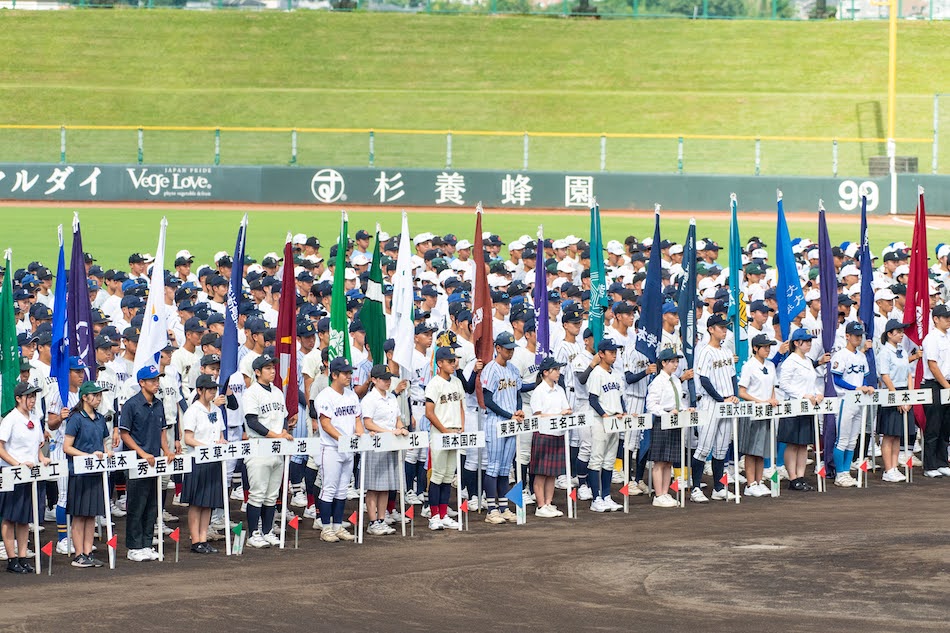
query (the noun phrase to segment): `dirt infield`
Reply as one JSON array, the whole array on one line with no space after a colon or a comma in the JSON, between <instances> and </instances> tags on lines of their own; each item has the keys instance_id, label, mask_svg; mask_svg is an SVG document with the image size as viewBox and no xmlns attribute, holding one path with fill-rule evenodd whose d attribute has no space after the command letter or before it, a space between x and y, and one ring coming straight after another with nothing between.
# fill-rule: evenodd
<instances>
[{"instance_id":1,"label":"dirt infield","mask_svg":"<svg viewBox=\"0 0 950 633\"><path fill-rule=\"evenodd\" d=\"M243 557L201 556L182 551L180 564L169 562L135 563L125 560L121 534L117 569L80 570L69 567L65 556L55 556L53 577L1 575L0 631L292 631L406 631L487 630L497 626L509 631L861 631L946 631L950 625L944 590L950 577L950 482L922 478L913 484L882 484L876 475L868 490L830 488L826 494L783 492L781 499L743 499L739 506L717 502L669 510L652 508L645 497L632 497L630 514L595 514L583 508L579 520L529 518L526 526L489 526L473 513L469 533L431 533L417 517L415 538L367 536L364 545L320 543L309 521L301 523L300 548L250 550ZM44 543L54 526L48 523Z\"/></svg>"}]
</instances>

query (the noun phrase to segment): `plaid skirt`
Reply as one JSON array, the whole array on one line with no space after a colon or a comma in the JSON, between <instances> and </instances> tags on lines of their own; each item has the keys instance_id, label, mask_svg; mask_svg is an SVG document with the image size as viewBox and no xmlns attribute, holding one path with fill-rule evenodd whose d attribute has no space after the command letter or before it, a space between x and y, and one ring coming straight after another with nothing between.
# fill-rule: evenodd
<instances>
[{"instance_id":1,"label":"plaid skirt","mask_svg":"<svg viewBox=\"0 0 950 633\"><path fill-rule=\"evenodd\" d=\"M377 453L373 452L361 454L361 468L365 468L365 489L373 491L394 491L399 489L399 479L401 470L398 461L398 451Z\"/></svg>"},{"instance_id":2,"label":"plaid skirt","mask_svg":"<svg viewBox=\"0 0 950 633\"><path fill-rule=\"evenodd\" d=\"M680 463L681 441L681 431L677 429L666 429L654 428L651 433L648 459L654 462L662 462L671 463L679 468Z\"/></svg>"},{"instance_id":3,"label":"plaid skirt","mask_svg":"<svg viewBox=\"0 0 950 633\"><path fill-rule=\"evenodd\" d=\"M29 482L15 486L12 491L0 493L0 518L7 521L17 524L27 524L33 521L32 504L32 486Z\"/></svg>"},{"instance_id":4,"label":"plaid skirt","mask_svg":"<svg viewBox=\"0 0 950 633\"><path fill-rule=\"evenodd\" d=\"M805 445L814 444L814 417L811 415L800 416L780 419L777 434L777 442L795 445Z\"/></svg>"},{"instance_id":5,"label":"plaid skirt","mask_svg":"<svg viewBox=\"0 0 950 633\"><path fill-rule=\"evenodd\" d=\"M563 436L553 436L535 432L532 437L530 461L528 470L530 474L540 476L557 477L566 473L564 440Z\"/></svg>"},{"instance_id":6,"label":"plaid skirt","mask_svg":"<svg viewBox=\"0 0 950 633\"><path fill-rule=\"evenodd\" d=\"M222 475L220 463L205 463L201 464L194 464L192 472L184 475L183 485L181 495L181 502L200 508L206 508L223 509L224 503L222 484Z\"/></svg>"},{"instance_id":7,"label":"plaid skirt","mask_svg":"<svg viewBox=\"0 0 950 633\"><path fill-rule=\"evenodd\" d=\"M70 475L68 483L68 491L66 509L69 515L75 517L88 517L105 516L105 507L101 475L95 474L86 474L82 475Z\"/></svg>"}]
</instances>

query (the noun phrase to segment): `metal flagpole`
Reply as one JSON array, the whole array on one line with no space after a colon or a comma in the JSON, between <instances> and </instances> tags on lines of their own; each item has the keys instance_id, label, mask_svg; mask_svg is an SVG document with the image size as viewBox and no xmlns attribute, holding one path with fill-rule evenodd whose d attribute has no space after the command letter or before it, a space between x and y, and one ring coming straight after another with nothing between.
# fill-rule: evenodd
<instances>
[{"instance_id":1,"label":"metal flagpole","mask_svg":"<svg viewBox=\"0 0 950 633\"><path fill-rule=\"evenodd\" d=\"M283 455L283 463L281 487L281 495L282 501L280 531L280 544L279 549L285 549L285 543L286 523L288 500L289 474L289 455Z\"/></svg>"},{"instance_id":2,"label":"metal flagpole","mask_svg":"<svg viewBox=\"0 0 950 633\"><path fill-rule=\"evenodd\" d=\"M112 516L108 482L108 471L102 471L102 480L105 511L105 517L107 540L107 547L109 555L109 563L110 569L115 569L115 550L110 544L113 536L112 523Z\"/></svg>"},{"instance_id":3,"label":"metal flagpole","mask_svg":"<svg viewBox=\"0 0 950 633\"><path fill-rule=\"evenodd\" d=\"M40 521L38 514L38 486L36 480L33 480L31 484L32 496L33 528L34 553L35 559L35 572L38 576L41 572L39 525ZM15 552L10 552L7 556L12 556Z\"/></svg>"}]
</instances>

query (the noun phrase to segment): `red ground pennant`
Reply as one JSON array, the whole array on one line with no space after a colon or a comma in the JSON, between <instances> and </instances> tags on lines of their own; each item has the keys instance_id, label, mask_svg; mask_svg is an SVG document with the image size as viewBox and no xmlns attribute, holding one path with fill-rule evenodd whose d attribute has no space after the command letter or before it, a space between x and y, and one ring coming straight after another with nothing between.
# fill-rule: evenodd
<instances>
[{"instance_id":1,"label":"red ground pennant","mask_svg":"<svg viewBox=\"0 0 950 633\"><path fill-rule=\"evenodd\" d=\"M907 458L904 465L909 468L913 468L913 455L911 455L911 456Z\"/></svg>"},{"instance_id":2,"label":"red ground pennant","mask_svg":"<svg viewBox=\"0 0 950 633\"><path fill-rule=\"evenodd\" d=\"M629 496L629 484L626 484L619 490L621 494L625 496Z\"/></svg>"},{"instance_id":3,"label":"red ground pennant","mask_svg":"<svg viewBox=\"0 0 950 633\"><path fill-rule=\"evenodd\" d=\"M358 521L357 514L355 510L348 518L348 520L351 524L356 525Z\"/></svg>"},{"instance_id":4,"label":"red ground pennant","mask_svg":"<svg viewBox=\"0 0 950 633\"><path fill-rule=\"evenodd\" d=\"M294 530L298 529L299 521L299 516L295 515L290 519L288 523Z\"/></svg>"},{"instance_id":5,"label":"red ground pennant","mask_svg":"<svg viewBox=\"0 0 950 633\"><path fill-rule=\"evenodd\" d=\"M577 490L576 488L572 488L570 493L570 497L573 501L577 501Z\"/></svg>"},{"instance_id":6,"label":"red ground pennant","mask_svg":"<svg viewBox=\"0 0 950 633\"><path fill-rule=\"evenodd\" d=\"M469 511L468 507L468 503L467 501L463 501L459 506L459 511L464 514L467 514Z\"/></svg>"},{"instance_id":7,"label":"red ground pennant","mask_svg":"<svg viewBox=\"0 0 950 633\"><path fill-rule=\"evenodd\" d=\"M674 492L679 492L680 488L679 487L678 480L674 479L672 483L670 484L669 488Z\"/></svg>"},{"instance_id":8,"label":"red ground pennant","mask_svg":"<svg viewBox=\"0 0 950 633\"><path fill-rule=\"evenodd\" d=\"M826 473L826 469L824 463L822 463L819 468L816 472L819 476L824 477L825 477Z\"/></svg>"},{"instance_id":9,"label":"red ground pennant","mask_svg":"<svg viewBox=\"0 0 950 633\"><path fill-rule=\"evenodd\" d=\"M415 506L411 505L406 509L405 516L410 519L413 519L415 514L414 507Z\"/></svg>"},{"instance_id":10,"label":"red ground pennant","mask_svg":"<svg viewBox=\"0 0 950 633\"><path fill-rule=\"evenodd\" d=\"M175 542L178 543L180 539L180 528L175 528L169 535L170 539Z\"/></svg>"},{"instance_id":11,"label":"red ground pennant","mask_svg":"<svg viewBox=\"0 0 950 633\"><path fill-rule=\"evenodd\" d=\"M41 548L41 552L50 558L52 556L53 546L53 542L51 541L45 545Z\"/></svg>"},{"instance_id":12,"label":"red ground pennant","mask_svg":"<svg viewBox=\"0 0 950 633\"><path fill-rule=\"evenodd\" d=\"M864 459L859 467L861 471L866 472L867 472L869 468L867 459Z\"/></svg>"},{"instance_id":13,"label":"red ground pennant","mask_svg":"<svg viewBox=\"0 0 950 633\"><path fill-rule=\"evenodd\" d=\"M117 535L113 535L111 539L109 539L107 543L109 547L114 548L112 549L117 549Z\"/></svg>"},{"instance_id":14,"label":"red ground pennant","mask_svg":"<svg viewBox=\"0 0 950 633\"><path fill-rule=\"evenodd\" d=\"M726 474L724 474L720 479L719 481L724 485L728 485L728 475Z\"/></svg>"}]
</instances>

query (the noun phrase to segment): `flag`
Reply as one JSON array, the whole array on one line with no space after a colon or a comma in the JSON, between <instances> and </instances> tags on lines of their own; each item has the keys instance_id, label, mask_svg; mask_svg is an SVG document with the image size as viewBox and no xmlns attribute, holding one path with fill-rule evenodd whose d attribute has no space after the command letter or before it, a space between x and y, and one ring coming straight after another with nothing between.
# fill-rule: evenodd
<instances>
[{"instance_id":1,"label":"flag","mask_svg":"<svg viewBox=\"0 0 950 633\"><path fill-rule=\"evenodd\" d=\"M346 250L348 246L348 214L343 210L341 221L341 230L337 246L331 303L329 346L329 352L328 356L330 360L342 356L349 362L351 358L348 331L348 322L346 310L345 279L346 261Z\"/></svg>"},{"instance_id":2,"label":"flag","mask_svg":"<svg viewBox=\"0 0 950 633\"><path fill-rule=\"evenodd\" d=\"M415 510L414 512L414 507L415 506L411 505L407 508L406 507L405 517L410 519L410 520L414 518Z\"/></svg>"},{"instance_id":3,"label":"flag","mask_svg":"<svg viewBox=\"0 0 950 633\"><path fill-rule=\"evenodd\" d=\"M167 226L167 219L163 217L160 224L160 231L156 254L152 267L148 297L137 349L134 360L132 375L135 376L142 367L150 365L158 366L161 352L168 344L167 324L165 318L164 261L164 255ZM235 262L233 267L241 269L241 263Z\"/></svg>"},{"instance_id":4,"label":"flag","mask_svg":"<svg viewBox=\"0 0 950 633\"><path fill-rule=\"evenodd\" d=\"M232 262L232 272L226 302L224 331L221 342L220 390L222 394L227 388L227 384L230 378L238 370L238 311L242 294L243 266L236 263L244 261L248 217L245 213L239 227Z\"/></svg>"},{"instance_id":5,"label":"flag","mask_svg":"<svg viewBox=\"0 0 950 633\"><path fill-rule=\"evenodd\" d=\"M778 190L777 196L776 264L777 274L776 300L778 305L777 316L779 320L782 341L787 341L790 335L793 319L805 309L805 303L801 284L792 247L783 205L782 192Z\"/></svg>"},{"instance_id":6,"label":"flag","mask_svg":"<svg viewBox=\"0 0 950 633\"><path fill-rule=\"evenodd\" d=\"M629 482L619 489L620 494L624 496L629 496Z\"/></svg>"},{"instance_id":7,"label":"flag","mask_svg":"<svg viewBox=\"0 0 950 633\"><path fill-rule=\"evenodd\" d=\"M906 330L906 335L918 348L922 345L924 337L928 334L930 325L930 307L929 284L928 255L926 233L926 218L923 187L918 187L918 205L916 211L910 258L910 270L908 278L905 309L903 315L904 323L910 326ZM914 409L916 423L922 429L927 425L922 406L916 405ZM914 388L919 388L923 375L923 362L918 362L913 383Z\"/></svg>"},{"instance_id":8,"label":"flag","mask_svg":"<svg viewBox=\"0 0 950 633\"><path fill-rule=\"evenodd\" d=\"M660 244L660 206L658 203L655 207L655 225L650 257L640 302L641 311L636 330L636 349L648 359L651 363L655 363L659 344L662 334L662 308L664 300L661 281L662 263Z\"/></svg>"},{"instance_id":9,"label":"flag","mask_svg":"<svg viewBox=\"0 0 950 633\"><path fill-rule=\"evenodd\" d=\"M53 541L49 541L48 543L41 548L41 552L50 558L52 556L53 546Z\"/></svg>"},{"instance_id":10,"label":"flag","mask_svg":"<svg viewBox=\"0 0 950 633\"><path fill-rule=\"evenodd\" d=\"M177 543L180 541L180 528L176 528L169 534L169 538L173 541Z\"/></svg>"},{"instance_id":11,"label":"flag","mask_svg":"<svg viewBox=\"0 0 950 633\"><path fill-rule=\"evenodd\" d=\"M476 357L486 365L492 361L494 353L494 346L492 322L492 313L493 305L489 289L484 254L482 231L482 206L480 201L476 208L476 218L475 233L473 242L475 269L472 322L473 332L473 341ZM480 379L476 379L476 394L479 407L484 408L484 402ZM539 259L543 260L543 254L539 253Z\"/></svg>"},{"instance_id":12,"label":"flag","mask_svg":"<svg viewBox=\"0 0 950 633\"><path fill-rule=\"evenodd\" d=\"M12 259L12 249L7 249L4 254L5 264L3 282L0 291L0 395L0 416L6 416L15 406L14 389L19 379L19 351L17 337L12 281L13 276Z\"/></svg>"},{"instance_id":13,"label":"flag","mask_svg":"<svg viewBox=\"0 0 950 633\"><path fill-rule=\"evenodd\" d=\"M299 392L297 359L296 304L297 295L294 275L292 237L288 232L284 248L281 287L282 291L279 300L275 351L277 355L277 374L283 394L287 415L291 417L297 415L299 406ZM243 267L239 262L234 262L234 268Z\"/></svg>"},{"instance_id":14,"label":"flag","mask_svg":"<svg viewBox=\"0 0 950 633\"><path fill-rule=\"evenodd\" d=\"M603 336L605 310L608 302L600 221L600 211L595 199L591 199L590 206L591 225L590 232L590 286L591 296L589 312L589 327L593 335L595 350ZM543 256L539 251L537 266L543 266Z\"/></svg>"},{"instance_id":15,"label":"flag","mask_svg":"<svg viewBox=\"0 0 950 633\"><path fill-rule=\"evenodd\" d=\"M872 260L870 252L867 219L867 197L862 195L861 228L861 245L859 249L860 262L860 300L858 313L859 319L864 325L867 340L874 341L874 291L872 286L873 274ZM865 379L865 385L877 388L878 381L875 358L873 352L865 353L869 369Z\"/></svg>"},{"instance_id":16,"label":"flag","mask_svg":"<svg viewBox=\"0 0 950 633\"><path fill-rule=\"evenodd\" d=\"M107 545L113 549L117 549L117 535L113 535L107 542Z\"/></svg>"},{"instance_id":17,"label":"flag","mask_svg":"<svg viewBox=\"0 0 950 633\"><path fill-rule=\"evenodd\" d=\"M239 522L239 523L231 528L233 534L239 536L242 534L243 530L243 522Z\"/></svg>"},{"instance_id":18,"label":"flag","mask_svg":"<svg viewBox=\"0 0 950 633\"><path fill-rule=\"evenodd\" d=\"M679 281L678 306L678 312L683 356L687 367L692 367L694 363L695 349L697 339L696 322L696 299L697 293L696 270L696 228L695 219L691 218L686 241L684 245L682 262L683 274ZM694 381L688 380L687 387L689 393L690 407L695 406L697 401Z\"/></svg>"},{"instance_id":19,"label":"flag","mask_svg":"<svg viewBox=\"0 0 950 633\"><path fill-rule=\"evenodd\" d=\"M365 300L360 312L360 317L365 333L365 340L374 364L386 364L384 346L386 338L386 323L384 313L383 279L381 269L380 232L379 224L377 224L375 236L372 260L370 267Z\"/></svg>"},{"instance_id":20,"label":"flag","mask_svg":"<svg viewBox=\"0 0 950 633\"><path fill-rule=\"evenodd\" d=\"M544 239L543 234L543 226L539 226L537 237L537 245L538 259L535 268L535 277L533 293L533 299L537 322L537 347L536 362L540 363L543 358L551 354L550 339L550 319L548 305L546 281L543 252Z\"/></svg>"},{"instance_id":21,"label":"flag","mask_svg":"<svg viewBox=\"0 0 950 633\"><path fill-rule=\"evenodd\" d=\"M297 515L293 515L293 517L288 521L288 525L295 530L298 529L299 523L299 516Z\"/></svg>"},{"instance_id":22,"label":"flag","mask_svg":"<svg viewBox=\"0 0 950 633\"><path fill-rule=\"evenodd\" d=\"M819 200L819 217L818 240L820 304L822 328L821 334L823 351L829 352L833 349L837 324L837 280L823 203ZM822 453L827 470L832 476L834 467L833 451L836 439L836 426L834 416L825 414L823 426ZM823 395L830 397L837 396L830 367L826 366Z\"/></svg>"},{"instance_id":23,"label":"flag","mask_svg":"<svg viewBox=\"0 0 950 633\"><path fill-rule=\"evenodd\" d=\"M348 520L351 524L356 525L358 521L357 513L355 510L348 518Z\"/></svg>"},{"instance_id":24,"label":"flag","mask_svg":"<svg viewBox=\"0 0 950 633\"><path fill-rule=\"evenodd\" d=\"M524 489L522 483L516 482L508 492L504 496L515 504L519 508L523 508L524 504L524 500L523 493Z\"/></svg>"},{"instance_id":25,"label":"flag","mask_svg":"<svg viewBox=\"0 0 950 633\"><path fill-rule=\"evenodd\" d=\"M741 374L742 366L749 356L746 327L747 323L747 316L745 299L740 287L742 263L741 255L742 247L740 241L737 217L737 195L733 193L730 198L731 206L730 240L729 249L729 273L730 303L728 311L728 316L732 324L735 346L735 353L738 358L736 365L736 371L737 375Z\"/></svg>"},{"instance_id":26,"label":"flag","mask_svg":"<svg viewBox=\"0 0 950 633\"><path fill-rule=\"evenodd\" d=\"M397 256L395 274L393 278L393 290L392 309L394 329L390 334L394 339L395 345L393 355L394 361L399 364L406 377L411 371L411 364L414 347L414 297L409 227L407 213L403 210L402 217L402 223ZM413 335L398 335L398 333L407 333L411 331Z\"/></svg>"},{"instance_id":27,"label":"flag","mask_svg":"<svg viewBox=\"0 0 950 633\"><path fill-rule=\"evenodd\" d=\"M61 401L65 407L68 401L69 389L69 344L67 316L67 281L68 277L65 266L64 245L62 225L58 227L59 248L52 327L51 364L50 373L51 377L56 379Z\"/></svg>"},{"instance_id":28,"label":"flag","mask_svg":"<svg viewBox=\"0 0 950 633\"><path fill-rule=\"evenodd\" d=\"M88 380L96 380L98 366L95 353L94 338L91 327L92 318L81 233L78 213L74 213L73 228L73 240L68 285L72 292L67 292L67 315L69 350L69 355L79 357L87 367Z\"/></svg>"}]
</instances>

